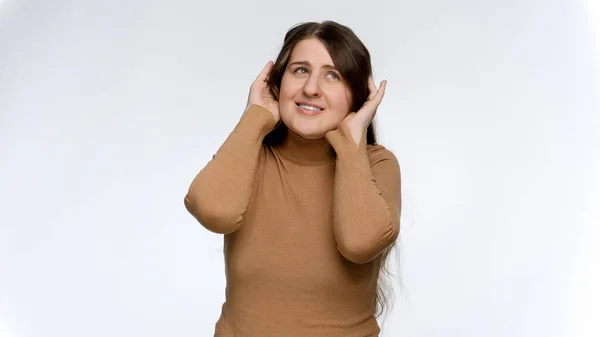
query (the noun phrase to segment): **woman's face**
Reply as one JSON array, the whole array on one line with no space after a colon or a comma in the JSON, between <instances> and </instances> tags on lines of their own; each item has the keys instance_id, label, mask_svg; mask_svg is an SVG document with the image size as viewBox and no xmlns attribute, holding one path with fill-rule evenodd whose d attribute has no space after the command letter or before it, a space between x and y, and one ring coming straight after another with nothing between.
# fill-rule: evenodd
<instances>
[{"instance_id":1,"label":"woman's face","mask_svg":"<svg viewBox=\"0 0 600 337\"><path fill-rule=\"evenodd\" d=\"M318 139L324 137L326 132L336 129L349 112L351 101L351 90L343 83L340 72L335 69L333 62L325 46L317 38L310 38L299 41L293 49L282 79L279 97L279 107L281 119L290 130L302 137L308 139Z\"/></svg>"}]
</instances>

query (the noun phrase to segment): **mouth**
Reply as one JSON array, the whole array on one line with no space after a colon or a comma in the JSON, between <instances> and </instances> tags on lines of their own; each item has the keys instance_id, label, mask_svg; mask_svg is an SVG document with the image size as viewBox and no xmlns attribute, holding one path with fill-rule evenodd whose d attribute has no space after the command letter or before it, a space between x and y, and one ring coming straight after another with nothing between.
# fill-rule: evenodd
<instances>
[{"instance_id":1,"label":"mouth","mask_svg":"<svg viewBox=\"0 0 600 337\"><path fill-rule=\"evenodd\" d=\"M321 113L324 109L324 108L311 104L309 104L305 102L296 103L299 112L306 115L315 115Z\"/></svg>"}]
</instances>

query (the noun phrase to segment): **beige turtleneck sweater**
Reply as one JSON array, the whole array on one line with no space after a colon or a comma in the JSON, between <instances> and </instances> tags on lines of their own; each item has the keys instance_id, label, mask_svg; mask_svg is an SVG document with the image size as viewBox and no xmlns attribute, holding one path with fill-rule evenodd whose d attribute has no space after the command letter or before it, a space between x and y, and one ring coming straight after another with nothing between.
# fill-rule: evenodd
<instances>
[{"instance_id":1,"label":"beige turtleneck sweater","mask_svg":"<svg viewBox=\"0 0 600 337\"><path fill-rule=\"evenodd\" d=\"M247 109L232 132L213 157L194 179L185 198L185 207L202 225L212 232L224 234L224 249L226 280L226 299L215 329L215 337L377 337L380 329L374 316L376 308L374 302L380 265L380 253L397 239L400 227L400 169L396 157L381 145L367 145L364 138L358 146L344 123L320 140L304 140L290 132L283 145L275 147L262 144L264 137L276 124L272 114L263 107L253 105Z\"/></svg>"}]
</instances>

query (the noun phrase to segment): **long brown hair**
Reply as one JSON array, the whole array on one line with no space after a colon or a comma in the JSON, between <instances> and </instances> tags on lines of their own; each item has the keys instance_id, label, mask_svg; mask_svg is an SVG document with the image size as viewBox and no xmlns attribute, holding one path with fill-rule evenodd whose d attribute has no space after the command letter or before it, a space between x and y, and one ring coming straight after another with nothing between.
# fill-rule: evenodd
<instances>
[{"instance_id":1,"label":"long brown hair","mask_svg":"<svg viewBox=\"0 0 600 337\"><path fill-rule=\"evenodd\" d=\"M372 69L369 51L358 37L350 28L333 21L324 21L320 23L314 22L303 23L292 27L285 35L283 45L268 77L268 84L274 97L278 100L282 78L286 68L293 49L298 42L308 38L318 38L324 45L328 51L336 68L341 73L343 81L349 87L352 94L351 111L356 112L364 103L369 96L368 80L372 73ZM393 288L386 282L385 275L392 275L387 267L387 257L396 244L394 244L383 252L379 258L380 264L380 276L374 303L376 307L376 317L381 316L392 303L390 296ZM287 133L287 128L284 123L280 122L264 139L263 143L267 145L277 145L282 143ZM377 144L374 121L367 127L367 144L372 145Z\"/></svg>"}]
</instances>

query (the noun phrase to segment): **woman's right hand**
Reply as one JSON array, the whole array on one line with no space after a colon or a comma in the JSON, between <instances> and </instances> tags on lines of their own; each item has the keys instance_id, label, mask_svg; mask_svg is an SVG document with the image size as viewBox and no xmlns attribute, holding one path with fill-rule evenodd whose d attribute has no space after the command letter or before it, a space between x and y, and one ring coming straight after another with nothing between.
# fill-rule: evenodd
<instances>
[{"instance_id":1,"label":"woman's right hand","mask_svg":"<svg viewBox=\"0 0 600 337\"><path fill-rule=\"evenodd\" d=\"M276 121L280 121L279 109L279 105L277 100L275 99L270 91L269 86L267 80L271 70L273 66L273 62L269 61L262 70L255 80L251 86L248 98L247 108L254 104L261 106L265 108L271 112Z\"/></svg>"}]
</instances>

